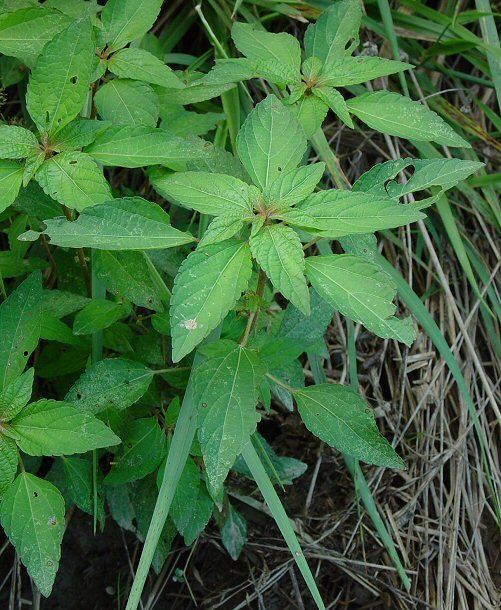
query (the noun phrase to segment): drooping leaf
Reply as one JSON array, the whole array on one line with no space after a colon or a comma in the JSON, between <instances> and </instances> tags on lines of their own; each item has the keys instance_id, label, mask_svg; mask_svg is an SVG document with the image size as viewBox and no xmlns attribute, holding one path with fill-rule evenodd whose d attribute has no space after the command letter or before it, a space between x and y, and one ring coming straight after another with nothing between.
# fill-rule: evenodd
<instances>
[{"instance_id":1,"label":"drooping leaf","mask_svg":"<svg viewBox=\"0 0 501 610\"><path fill-rule=\"evenodd\" d=\"M163 310L162 295L151 273L145 253L136 251L118 251L96 250L93 257L93 264L95 272L108 291L118 297L127 299L139 306L159 311Z\"/></svg>"},{"instance_id":2,"label":"drooping leaf","mask_svg":"<svg viewBox=\"0 0 501 610\"><path fill-rule=\"evenodd\" d=\"M0 391L4 390L11 383L22 374L29 357L38 344L40 334L42 314L42 289L40 272L34 272L15 290L8 297L0 306L0 334L1 338L0 347Z\"/></svg>"},{"instance_id":3,"label":"drooping leaf","mask_svg":"<svg viewBox=\"0 0 501 610\"><path fill-rule=\"evenodd\" d=\"M250 112L240 130L237 137L237 149L239 157L255 184L263 190L271 184L280 174L296 167L301 160L306 149L306 138L302 129L290 109L285 106L273 95L269 95Z\"/></svg>"},{"instance_id":4,"label":"drooping leaf","mask_svg":"<svg viewBox=\"0 0 501 610\"><path fill-rule=\"evenodd\" d=\"M26 103L28 111L40 132L55 133L67 124L80 113L88 92L93 68L94 46L92 28L89 20L85 19L74 23L58 34L44 48L31 74L26 95Z\"/></svg>"},{"instance_id":5,"label":"drooping leaf","mask_svg":"<svg viewBox=\"0 0 501 610\"><path fill-rule=\"evenodd\" d=\"M106 425L89 413L78 410L73 404L52 400L42 399L29 405L18 414L14 419L9 422L8 432L16 441L20 449L29 455L44 455L53 456L80 453L103 447L109 447L117 444L121 441Z\"/></svg>"},{"instance_id":6,"label":"drooping leaf","mask_svg":"<svg viewBox=\"0 0 501 610\"><path fill-rule=\"evenodd\" d=\"M21 159L27 157L38 145L35 135L29 130L19 126L11 125L0 125L0 159Z\"/></svg>"},{"instance_id":7,"label":"drooping leaf","mask_svg":"<svg viewBox=\"0 0 501 610\"><path fill-rule=\"evenodd\" d=\"M4 12L0 17L0 53L16 57L29 67L34 65L38 56L47 43L71 21L60 12L41 7L27 7L11 12Z\"/></svg>"},{"instance_id":8,"label":"drooping leaf","mask_svg":"<svg viewBox=\"0 0 501 610\"><path fill-rule=\"evenodd\" d=\"M140 479L154 471L165 456L166 444L166 438L156 419L152 418L137 419L129 424L123 438L123 447L115 457L112 468L103 481L108 485L115 485Z\"/></svg>"},{"instance_id":9,"label":"drooping leaf","mask_svg":"<svg viewBox=\"0 0 501 610\"><path fill-rule=\"evenodd\" d=\"M155 21L160 10L163 0L108 0L101 14L101 20L104 27L105 33L104 37L109 49L117 50L123 47L128 43L140 37L148 31Z\"/></svg>"},{"instance_id":10,"label":"drooping leaf","mask_svg":"<svg viewBox=\"0 0 501 610\"><path fill-rule=\"evenodd\" d=\"M320 59L328 66L343 55L350 55L358 43L358 35L362 14L361 6L358 0L341 0L331 5L328 9L324 11L314 24L310 24L305 32L304 43L307 57L316 57Z\"/></svg>"},{"instance_id":11,"label":"drooping leaf","mask_svg":"<svg viewBox=\"0 0 501 610\"><path fill-rule=\"evenodd\" d=\"M444 145L456 147L470 147L469 143L458 134L438 115L422 104L399 94L386 91L379 91L371 93L367 93L347 101L349 111L370 127L386 134L419 141L431 141Z\"/></svg>"},{"instance_id":12,"label":"drooping leaf","mask_svg":"<svg viewBox=\"0 0 501 610\"><path fill-rule=\"evenodd\" d=\"M184 84L168 66L159 59L149 52L143 49L130 47L121 50L111 56L108 62L108 69L118 77L137 80L163 87L174 88L183 88Z\"/></svg>"},{"instance_id":13,"label":"drooping leaf","mask_svg":"<svg viewBox=\"0 0 501 610\"><path fill-rule=\"evenodd\" d=\"M294 230L283 225L273 224L262 227L258 232L253 234L250 239L250 245L252 254L271 281L274 287L306 315L310 314L309 293L304 273L305 264L304 255L300 238Z\"/></svg>"},{"instance_id":14,"label":"drooping leaf","mask_svg":"<svg viewBox=\"0 0 501 610\"><path fill-rule=\"evenodd\" d=\"M6 160L0 159L0 212L2 212L11 205L15 201L22 183L23 177L23 167L18 161L12 160Z\"/></svg>"},{"instance_id":15,"label":"drooping leaf","mask_svg":"<svg viewBox=\"0 0 501 610\"><path fill-rule=\"evenodd\" d=\"M19 458L18 451L15 442L10 438L0 434L0 503L4 496L4 495L14 480L17 471Z\"/></svg>"},{"instance_id":16,"label":"drooping leaf","mask_svg":"<svg viewBox=\"0 0 501 610\"><path fill-rule=\"evenodd\" d=\"M65 511L64 500L58 489L52 484L26 472L22 472L8 489L0 508L0 519L6 533L40 592L46 597L50 595L60 559L60 547L65 527L64 515Z\"/></svg>"},{"instance_id":17,"label":"drooping leaf","mask_svg":"<svg viewBox=\"0 0 501 610\"><path fill-rule=\"evenodd\" d=\"M202 531L204 530L211 516L214 504L207 491L205 483L201 480L199 471L193 459L188 457L175 493L172 504L172 518L178 530L183 536L186 545L191 545ZM159 472L159 481L163 471L163 467Z\"/></svg>"},{"instance_id":18,"label":"drooping leaf","mask_svg":"<svg viewBox=\"0 0 501 610\"><path fill-rule=\"evenodd\" d=\"M260 416L256 409L259 385L265 370L252 351L226 340L212 345L204 351L208 356L194 372L194 386L198 409L198 435L208 478L213 489L219 490L236 458L255 430Z\"/></svg>"},{"instance_id":19,"label":"drooping leaf","mask_svg":"<svg viewBox=\"0 0 501 610\"><path fill-rule=\"evenodd\" d=\"M359 394L350 388L337 384L319 384L298 390L294 393L300 415L308 429L322 440L344 453L370 464L396 468L405 468L402 460L384 437L380 435L375 422L374 414Z\"/></svg>"},{"instance_id":20,"label":"drooping leaf","mask_svg":"<svg viewBox=\"0 0 501 610\"><path fill-rule=\"evenodd\" d=\"M15 379L0 392L0 421L6 422L16 416L29 401L31 397L34 378L34 369L30 368L21 375Z\"/></svg>"},{"instance_id":21,"label":"drooping leaf","mask_svg":"<svg viewBox=\"0 0 501 610\"><path fill-rule=\"evenodd\" d=\"M199 248L190 254L182 264L176 277L173 289L170 306L173 352L173 361L177 362L194 349L222 320L235 303L247 286L251 274L252 266L249 247L247 243L234 240L227 241Z\"/></svg>"},{"instance_id":22,"label":"drooping leaf","mask_svg":"<svg viewBox=\"0 0 501 610\"><path fill-rule=\"evenodd\" d=\"M247 522L241 513L235 509L232 505L228 503L228 507L223 516L219 525L223 544L231 558L236 561L239 557L247 540Z\"/></svg>"},{"instance_id":23,"label":"drooping leaf","mask_svg":"<svg viewBox=\"0 0 501 610\"><path fill-rule=\"evenodd\" d=\"M102 119L109 121L115 125L124 125L156 127L159 117L159 104L157 96L149 84L138 81L118 78L109 81L99 88L94 98L95 105L99 114Z\"/></svg>"},{"instance_id":24,"label":"drooping leaf","mask_svg":"<svg viewBox=\"0 0 501 610\"><path fill-rule=\"evenodd\" d=\"M201 172L176 172L168 174L150 176L151 183L157 192L164 197L184 206L212 216L217 216L227 214L238 214L244 217L252 216L252 199L253 191L249 185L235 177L223 174L199 171Z\"/></svg>"},{"instance_id":25,"label":"drooping leaf","mask_svg":"<svg viewBox=\"0 0 501 610\"><path fill-rule=\"evenodd\" d=\"M71 222L63 218L47 219L44 233L50 237L52 244L71 248L86 247L107 250L141 250L170 248L192 242L194 238L189 234L176 229L169 224L170 218L158 205L138 197L132 197L112 200L99 205L84 209L76 221Z\"/></svg>"},{"instance_id":26,"label":"drooping leaf","mask_svg":"<svg viewBox=\"0 0 501 610\"><path fill-rule=\"evenodd\" d=\"M136 402L146 393L153 377L153 372L141 363L119 358L107 358L97 362L87 369L74 384L67 393L65 400L75 405L79 410L95 414L109 408L123 410Z\"/></svg>"},{"instance_id":27,"label":"drooping leaf","mask_svg":"<svg viewBox=\"0 0 501 610\"><path fill-rule=\"evenodd\" d=\"M89 155L77 151L61 153L45 161L35 175L46 194L68 207L81 211L88 207L110 200L112 196L110 187L98 166Z\"/></svg>"},{"instance_id":28,"label":"drooping leaf","mask_svg":"<svg viewBox=\"0 0 501 610\"><path fill-rule=\"evenodd\" d=\"M117 166L129 168L135 168L153 165L172 165L198 158L203 158L208 144L201 140L194 139L190 140L181 138L159 128L143 126L113 126L100 135L96 139L86 150L97 162L107 166Z\"/></svg>"},{"instance_id":29,"label":"drooping leaf","mask_svg":"<svg viewBox=\"0 0 501 610\"><path fill-rule=\"evenodd\" d=\"M76 314L73 325L73 331L75 335L85 335L93 333L108 327L130 313L130 306L124 303L94 298L87 305Z\"/></svg>"},{"instance_id":30,"label":"drooping leaf","mask_svg":"<svg viewBox=\"0 0 501 610\"><path fill-rule=\"evenodd\" d=\"M350 254L338 255L333 254L306 258L306 273L313 286L322 298L344 315L361 324L379 336L385 338L395 338L409 345L414 341L415 333L410 319L397 319L394 315L396 308L392 301L395 295L396 290L389 276L373 263Z\"/></svg>"}]
</instances>

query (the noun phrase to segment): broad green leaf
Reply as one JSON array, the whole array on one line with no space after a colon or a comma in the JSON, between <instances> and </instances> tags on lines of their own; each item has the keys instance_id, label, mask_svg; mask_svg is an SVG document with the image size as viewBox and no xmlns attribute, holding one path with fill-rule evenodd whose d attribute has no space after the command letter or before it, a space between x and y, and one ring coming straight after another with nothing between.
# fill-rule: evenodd
<instances>
[{"instance_id":1,"label":"broad green leaf","mask_svg":"<svg viewBox=\"0 0 501 610\"><path fill-rule=\"evenodd\" d=\"M14 480L17 471L19 458L17 447L14 441L8 437L0 434L0 503L8 489Z\"/></svg>"},{"instance_id":2,"label":"broad green leaf","mask_svg":"<svg viewBox=\"0 0 501 610\"><path fill-rule=\"evenodd\" d=\"M73 329L74 334L79 335L83 335L90 334L108 327L130 313L130 307L123 303L98 298L92 300L81 310L76 315L74 320Z\"/></svg>"},{"instance_id":3,"label":"broad green leaf","mask_svg":"<svg viewBox=\"0 0 501 610\"><path fill-rule=\"evenodd\" d=\"M21 375L15 379L0 392L0 421L4 422L8 421L17 415L29 401L31 397L34 378L34 369L30 368Z\"/></svg>"},{"instance_id":4,"label":"broad green leaf","mask_svg":"<svg viewBox=\"0 0 501 610\"><path fill-rule=\"evenodd\" d=\"M342 314L357 322L362 323L366 328L382 338L395 338L409 345L413 342L415 335L410 319L401 320L394 317L396 308L392 302L395 295L395 288L389 276L373 263L350 254L338 255L333 254L306 258L306 273L313 286L320 296Z\"/></svg>"},{"instance_id":5,"label":"broad green leaf","mask_svg":"<svg viewBox=\"0 0 501 610\"><path fill-rule=\"evenodd\" d=\"M243 228L244 224L242 216L238 213L227 213L214 218L204 233L203 237L199 244L199 247L224 241L233 237Z\"/></svg>"},{"instance_id":6,"label":"broad green leaf","mask_svg":"<svg viewBox=\"0 0 501 610\"><path fill-rule=\"evenodd\" d=\"M262 227L258 232L253 234L250 239L250 245L252 254L271 281L276 290L280 292L291 302L307 316L310 310L309 293L304 273L305 266L303 249L299 236L292 228L283 225L273 224Z\"/></svg>"},{"instance_id":7,"label":"broad green leaf","mask_svg":"<svg viewBox=\"0 0 501 610\"><path fill-rule=\"evenodd\" d=\"M44 48L30 76L26 96L27 110L40 131L52 134L56 132L67 124L80 113L88 92L92 73L95 53L92 30L89 20L85 19L74 23L57 35Z\"/></svg>"},{"instance_id":8,"label":"broad green leaf","mask_svg":"<svg viewBox=\"0 0 501 610\"><path fill-rule=\"evenodd\" d=\"M419 141L433 141L439 144L456 147L472 147L458 134L438 115L422 104L399 94L385 91L379 91L372 93L367 93L346 101L350 112L356 116L371 128L386 134Z\"/></svg>"},{"instance_id":9,"label":"broad green leaf","mask_svg":"<svg viewBox=\"0 0 501 610\"><path fill-rule=\"evenodd\" d=\"M199 248L193 252L184 260L175 279L170 306L173 352L173 361L177 362L190 352L220 323L248 285L252 269L250 250L248 244L233 240L227 241Z\"/></svg>"},{"instance_id":10,"label":"broad green leaf","mask_svg":"<svg viewBox=\"0 0 501 610\"><path fill-rule=\"evenodd\" d=\"M34 272L4 300L0 306L0 392L21 375L31 354L38 344L40 334L42 314L42 289L40 272Z\"/></svg>"},{"instance_id":11,"label":"broad green leaf","mask_svg":"<svg viewBox=\"0 0 501 610\"><path fill-rule=\"evenodd\" d=\"M18 161L12 160L4 160L0 159L0 212L2 212L11 205L15 201L22 183L23 177L23 167Z\"/></svg>"},{"instance_id":12,"label":"broad green leaf","mask_svg":"<svg viewBox=\"0 0 501 610\"><path fill-rule=\"evenodd\" d=\"M360 177L353 185L352 190L366 192L384 196L399 197L409 193L427 189L433 186L440 186L443 190L447 190L482 168L483 164L479 162L459 159L420 159L404 158L385 162L374 166ZM411 166L415 169L409 179L402 183L395 178Z\"/></svg>"},{"instance_id":13,"label":"broad green leaf","mask_svg":"<svg viewBox=\"0 0 501 610\"><path fill-rule=\"evenodd\" d=\"M16 57L29 67L33 67L39 54L48 42L69 23L69 19L60 12L41 7L27 7L11 12L5 12L0 15L0 53Z\"/></svg>"},{"instance_id":14,"label":"broad green leaf","mask_svg":"<svg viewBox=\"0 0 501 610\"><path fill-rule=\"evenodd\" d=\"M67 207L81 211L88 207L110 200L112 196L110 187L98 166L90 156L82 152L75 151L71 152L64 152L54 156L44 162L36 174L36 178L46 194Z\"/></svg>"},{"instance_id":15,"label":"broad green leaf","mask_svg":"<svg viewBox=\"0 0 501 610\"><path fill-rule=\"evenodd\" d=\"M239 51L250 59L272 61L290 68L293 72L297 73L299 79L301 59L301 50L299 42L294 36L286 33L273 34L257 28L252 25L235 21L231 34L236 47Z\"/></svg>"},{"instance_id":16,"label":"broad green leaf","mask_svg":"<svg viewBox=\"0 0 501 610\"><path fill-rule=\"evenodd\" d=\"M307 57L316 57L322 60L325 64L329 65L344 55L350 55L358 43L358 35L362 14L360 0L341 0L331 5L317 20L315 24L310 24L305 32L304 43Z\"/></svg>"},{"instance_id":17,"label":"broad green leaf","mask_svg":"<svg viewBox=\"0 0 501 610\"><path fill-rule=\"evenodd\" d=\"M285 106L274 95L270 95L256 106L247 117L237 136L237 149L239 157L255 184L263 190L271 184L280 174L296 167L300 162L306 149L307 142L303 131L290 109Z\"/></svg>"},{"instance_id":18,"label":"broad green leaf","mask_svg":"<svg viewBox=\"0 0 501 610\"><path fill-rule=\"evenodd\" d=\"M306 215L305 223L314 228L316 233L333 238L340 236L357 233L361 234L409 224L426 216L415 207L398 203L389 197L382 197L366 193L338 190L333 189L312 194L298 208L284 212L282 216L293 224L302 224L302 214Z\"/></svg>"},{"instance_id":19,"label":"broad green leaf","mask_svg":"<svg viewBox=\"0 0 501 610\"><path fill-rule=\"evenodd\" d=\"M106 409L114 409L123 410L135 403L146 393L153 377L153 372L140 362L129 361L122 358L106 358L95 363L86 370L68 391L65 400L75 405L79 410L95 414Z\"/></svg>"},{"instance_id":20,"label":"broad green leaf","mask_svg":"<svg viewBox=\"0 0 501 610\"><path fill-rule=\"evenodd\" d=\"M0 59L0 83L4 89L13 85L17 84L23 80L25 76L25 69L23 64L19 60L14 57L2 56Z\"/></svg>"},{"instance_id":21,"label":"broad green leaf","mask_svg":"<svg viewBox=\"0 0 501 610\"><path fill-rule=\"evenodd\" d=\"M34 134L30 131L22 127L11 125L0 125L0 159L21 159L27 157L38 147L38 143Z\"/></svg>"},{"instance_id":22,"label":"broad green leaf","mask_svg":"<svg viewBox=\"0 0 501 610\"><path fill-rule=\"evenodd\" d=\"M354 125L349 113L348 107L342 95L337 90L330 87L316 87L312 89L313 94L329 107L339 119L349 127L354 129Z\"/></svg>"},{"instance_id":23,"label":"broad green leaf","mask_svg":"<svg viewBox=\"0 0 501 610\"><path fill-rule=\"evenodd\" d=\"M165 175L149 176L153 186L159 194L168 199L187 208L196 210L201 213L216 216L227 214L238 214L244 217L252 216L252 196L254 192L249 185L235 177L223 174L204 172L176 172Z\"/></svg>"},{"instance_id":24,"label":"broad green leaf","mask_svg":"<svg viewBox=\"0 0 501 610\"><path fill-rule=\"evenodd\" d=\"M445 190L451 188L485 166L481 162L458 159L441 159L423 160L417 159L412 161L412 166L415 168L413 174L405 184L399 184L395 182L391 182L386 185L387 191L391 197L401 197L409 193L427 189L433 186L440 186Z\"/></svg>"},{"instance_id":25,"label":"broad green leaf","mask_svg":"<svg viewBox=\"0 0 501 610\"><path fill-rule=\"evenodd\" d=\"M184 84L168 66L159 59L149 52L143 49L130 47L121 50L111 56L108 62L108 68L112 73L121 78L133 79L160 86L170 88L183 88Z\"/></svg>"},{"instance_id":26,"label":"broad green leaf","mask_svg":"<svg viewBox=\"0 0 501 610\"><path fill-rule=\"evenodd\" d=\"M89 413L78 410L73 404L51 400L42 399L29 405L24 409L9 423L8 434L15 439L20 449L29 455L43 455L54 456L81 453L95 449L119 444L120 439L102 422Z\"/></svg>"},{"instance_id":27,"label":"broad green leaf","mask_svg":"<svg viewBox=\"0 0 501 610\"><path fill-rule=\"evenodd\" d=\"M97 276L109 292L120 298L125 298L139 306L158 311L163 311L162 295L150 271L149 263L144 252L132 251L118 251L96 250L93 256L93 267Z\"/></svg>"},{"instance_id":28,"label":"broad green leaf","mask_svg":"<svg viewBox=\"0 0 501 610\"><path fill-rule=\"evenodd\" d=\"M321 162L292 169L286 172L281 172L279 176L274 180L264 192L264 196L268 203L274 209L287 207L302 201L312 193L320 180L325 170L325 164Z\"/></svg>"},{"instance_id":29,"label":"broad green leaf","mask_svg":"<svg viewBox=\"0 0 501 610\"><path fill-rule=\"evenodd\" d=\"M300 341L305 349L310 345L322 340L328 326L332 320L334 312L333 307L320 297L317 292L311 289L311 313L307 316L291 304L287 308L279 328L278 337L285 337Z\"/></svg>"},{"instance_id":30,"label":"broad green leaf","mask_svg":"<svg viewBox=\"0 0 501 610\"><path fill-rule=\"evenodd\" d=\"M231 89L235 86L234 82L221 84L214 84L205 81L205 78L202 78L181 89L177 88L165 88L163 92L170 102L183 105L194 104L209 100L213 98L218 97L223 93Z\"/></svg>"},{"instance_id":31,"label":"broad green leaf","mask_svg":"<svg viewBox=\"0 0 501 610\"><path fill-rule=\"evenodd\" d=\"M94 98L94 103L101 118L117 125L126 125L156 127L159 117L159 101L151 86L140 81L116 78L109 81L99 88Z\"/></svg>"},{"instance_id":32,"label":"broad green leaf","mask_svg":"<svg viewBox=\"0 0 501 610\"><path fill-rule=\"evenodd\" d=\"M69 16L75 19L92 16L99 12L100 8L97 0L45 0L44 6L49 8L56 9Z\"/></svg>"},{"instance_id":33,"label":"broad green leaf","mask_svg":"<svg viewBox=\"0 0 501 610\"><path fill-rule=\"evenodd\" d=\"M247 522L243 515L235 509L229 502L227 509L221 519L219 525L223 544L231 558L235 561L238 559L247 541Z\"/></svg>"},{"instance_id":34,"label":"broad green leaf","mask_svg":"<svg viewBox=\"0 0 501 610\"><path fill-rule=\"evenodd\" d=\"M302 420L310 431L322 440L340 451L366 463L401 469L405 468L403 461L396 453L387 440L379 433L373 412L359 394L350 388L337 384L320 384L297 390L294 394Z\"/></svg>"},{"instance_id":35,"label":"broad green leaf","mask_svg":"<svg viewBox=\"0 0 501 610\"><path fill-rule=\"evenodd\" d=\"M230 341L220 341L207 348L204 352L208 357L194 371L194 389L198 407L198 435L208 479L213 490L219 490L235 460L255 430L260 417L256 409L259 385L264 374L264 369L254 352Z\"/></svg>"},{"instance_id":36,"label":"broad green leaf","mask_svg":"<svg viewBox=\"0 0 501 610\"><path fill-rule=\"evenodd\" d=\"M114 199L114 200L85 209L76 221L70 222L64 218L48 219L45 223L47 227L44 233L51 238L51 244L63 247L89 247L106 250L137 250L160 249L174 247L195 241L190 234L179 231L169 224L170 217L156 204L137 197Z\"/></svg>"},{"instance_id":37,"label":"broad green leaf","mask_svg":"<svg viewBox=\"0 0 501 610\"><path fill-rule=\"evenodd\" d=\"M152 418L137 419L129 424L123 438L123 444L119 453L115 456L111 470L105 478L104 482L108 485L115 485L140 479L154 471L159 465L165 456L166 446L166 438L156 419Z\"/></svg>"},{"instance_id":38,"label":"broad green leaf","mask_svg":"<svg viewBox=\"0 0 501 610\"><path fill-rule=\"evenodd\" d=\"M360 57L343 57L331 63L322 73L319 80L322 86L339 87L362 83L377 78L400 72L413 66L407 63L385 59L377 57Z\"/></svg>"},{"instance_id":39,"label":"broad green leaf","mask_svg":"<svg viewBox=\"0 0 501 610\"><path fill-rule=\"evenodd\" d=\"M113 126L100 135L96 139L86 150L98 163L107 166L116 166L130 168L136 168L151 165L167 165L190 161L195 158L203 158L205 154L205 148L209 145L202 140L196 139L189 140L181 138L159 128L143 126Z\"/></svg>"},{"instance_id":40,"label":"broad green leaf","mask_svg":"<svg viewBox=\"0 0 501 610\"><path fill-rule=\"evenodd\" d=\"M55 317L44 315L42 321L41 333L40 338L49 341L56 341L64 344L78 346L82 346L82 342L80 338L74 335L72 329L65 323Z\"/></svg>"},{"instance_id":41,"label":"broad green leaf","mask_svg":"<svg viewBox=\"0 0 501 610\"><path fill-rule=\"evenodd\" d=\"M29 182L30 182L44 162L45 160L45 154L42 150L37 148L32 151L28 156L25 161L23 175L23 186L26 187Z\"/></svg>"},{"instance_id":42,"label":"broad green leaf","mask_svg":"<svg viewBox=\"0 0 501 610\"><path fill-rule=\"evenodd\" d=\"M183 536L186 545L190 546L204 529L212 514L213 502L208 493L205 485L201 479L199 471L193 459L188 457L180 479L176 489L172 504L172 518L178 530ZM164 467L159 472L159 480L163 475Z\"/></svg>"},{"instance_id":43,"label":"broad green leaf","mask_svg":"<svg viewBox=\"0 0 501 610\"><path fill-rule=\"evenodd\" d=\"M224 119L224 114L217 112L210 112L200 113L186 110L182 105L162 103L160 107L160 116L162 120L161 127L168 128L169 132L181 137L200 136L216 128L217 124Z\"/></svg>"},{"instance_id":44,"label":"broad green leaf","mask_svg":"<svg viewBox=\"0 0 501 610\"><path fill-rule=\"evenodd\" d=\"M298 69L285 63L280 63L275 59L255 59L240 58L236 59L223 59L217 60L215 65L207 75L203 79L203 83L210 85L223 85L257 78L261 78L273 83L292 86L300 83L300 74Z\"/></svg>"},{"instance_id":45,"label":"broad green leaf","mask_svg":"<svg viewBox=\"0 0 501 610\"><path fill-rule=\"evenodd\" d=\"M298 121L305 133L307 137L311 137L321 126L328 112L328 105L316 95L305 95L300 98L298 102L290 106L291 110L297 118Z\"/></svg>"},{"instance_id":46,"label":"broad green leaf","mask_svg":"<svg viewBox=\"0 0 501 610\"><path fill-rule=\"evenodd\" d=\"M0 518L4 530L37 587L46 598L50 595L60 560L60 547L65 528L65 506L63 497L54 485L27 472L22 472L8 489L0 508Z\"/></svg>"},{"instance_id":47,"label":"broad green leaf","mask_svg":"<svg viewBox=\"0 0 501 610\"><path fill-rule=\"evenodd\" d=\"M103 132L109 127L110 123L106 121L94 120L81 117L78 117L61 129L55 136L52 143L54 150L58 152L72 151L87 146L93 142L99 134Z\"/></svg>"},{"instance_id":48,"label":"broad green leaf","mask_svg":"<svg viewBox=\"0 0 501 610\"><path fill-rule=\"evenodd\" d=\"M68 291L55 289L44 289L42 296L42 306L44 314L58 318L62 318L74 313L85 306L89 302L88 298L80 294L76 294Z\"/></svg>"},{"instance_id":49,"label":"broad green leaf","mask_svg":"<svg viewBox=\"0 0 501 610\"><path fill-rule=\"evenodd\" d=\"M159 13L163 0L108 0L101 14L101 19L105 32L104 38L108 44L108 48L114 50L122 48L128 43L144 35L151 27L155 21Z\"/></svg>"}]
</instances>

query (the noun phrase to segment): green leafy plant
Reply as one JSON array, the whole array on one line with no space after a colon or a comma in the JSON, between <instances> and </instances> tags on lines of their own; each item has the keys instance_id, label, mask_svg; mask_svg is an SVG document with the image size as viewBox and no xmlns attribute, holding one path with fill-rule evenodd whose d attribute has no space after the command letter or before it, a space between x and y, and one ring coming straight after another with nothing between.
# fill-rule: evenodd
<instances>
[{"instance_id":1,"label":"green leafy plant","mask_svg":"<svg viewBox=\"0 0 501 610\"><path fill-rule=\"evenodd\" d=\"M287 411L296 409L308 430L350 460L401 470L406 466L378 427L372 407L356 389L333 383L306 384L303 369L304 353L312 360L324 354L323 337L335 311L382 338L413 344L417 329L412 317L396 315L396 283L381 261L374 234L424 220L424 210L483 166L478 161L452 158L404 158L381 163L360 176L351 188L329 188L326 170L339 180L321 125L330 109L349 128L355 128L353 116L375 131L416 141L467 148L468 142L428 107L394 92L351 87L412 68L409 63L355 54L362 12L358 0L340 0L306 29L303 51L297 39L286 33L273 34L248 24L235 22L231 35L241 58L220 58L209 72L172 70L164 61L159 39L148 33L160 10L161 0L109 0L101 11L95 2L52 2L7 9L0 17L0 53L29 68L22 124L0 124L0 207L2 225L10 244L1 265L4 300L0 306L0 520L40 593L49 596L58 567L66 506L74 504L104 526L106 512L146 543L127 607L136 609L150 565L159 573L177 532L191 545L214 517L229 555L237 560L248 536L246 520L230 500L227 475L255 481L272 512L319 608L323 601L274 487L292 484L307 466L295 459L277 455L257 430L273 399ZM236 84L252 79L265 79L271 91L250 110L238 129L233 154L227 148L228 104ZM42 480L29 456L50 456L49 474ZM310 163L309 139L324 160ZM221 95L226 116L216 104L202 105Z\"/></svg>"}]
</instances>

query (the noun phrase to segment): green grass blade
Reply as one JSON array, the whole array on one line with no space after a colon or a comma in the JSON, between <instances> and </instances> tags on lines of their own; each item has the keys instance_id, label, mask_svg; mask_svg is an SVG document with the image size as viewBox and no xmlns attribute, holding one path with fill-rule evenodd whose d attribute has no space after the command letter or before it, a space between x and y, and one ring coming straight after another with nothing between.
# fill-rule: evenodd
<instances>
[{"instance_id":1,"label":"green grass blade","mask_svg":"<svg viewBox=\"0 0 501 610\"><path fill-rule=\"evenodd\" d=\"M378 5L387 36L389 40L393 55L395 60L400 60L399 48L390 7L388 0L377 0ZM409 89L403 72L399 72L398 75L402 89L405 95L409 97Z\"/></svg>"},{"instance_id":2,"label":"green grass blade","mask_svg":"<svg viewBox=\"0 0 501 610\"><path fill-rule=\"evenodd\" d=\"M304 579L317 606L321 610L325 610L325 606L305 557L283 506L265 469L252 443L249 441L242 451L242 455L268 506L274 519L282 534Z\"/></svg>"},{"instance_id":3,"label":"green grass blade","mask_svg":"<svg viewBox=\"0 0 501 610\"><path fill-rule=\"evenodd\" d=\"M144 585L164 526L169 513L174 495L189 454L197 428L196 403L193 396L192 375L190 376L172 439L162 482L143 548L141 556L126 606L126 610L136 610L139 604ZM220 333L219 327L207 338L206 342L211 342L218 338ZM202 359L201 355L197 352L194 359L192 372Z\"/></svg>"},{"instance_id":4,"label":"green grass blade","mask_svg":"<svg viewBox=\"0 0 501 610\"><path fill-rule=\"evenodd\" d=\"M480 18L480 26L485 44L490 48L494 48L499 49L500 44L499 37L494 17L492 13L492 9L489 0L474 0L478 11L490 13ZM494 84L498 101L498 105L501 110L501 59L487 48L486 53Z\"/></svg>"}]
</instances>

